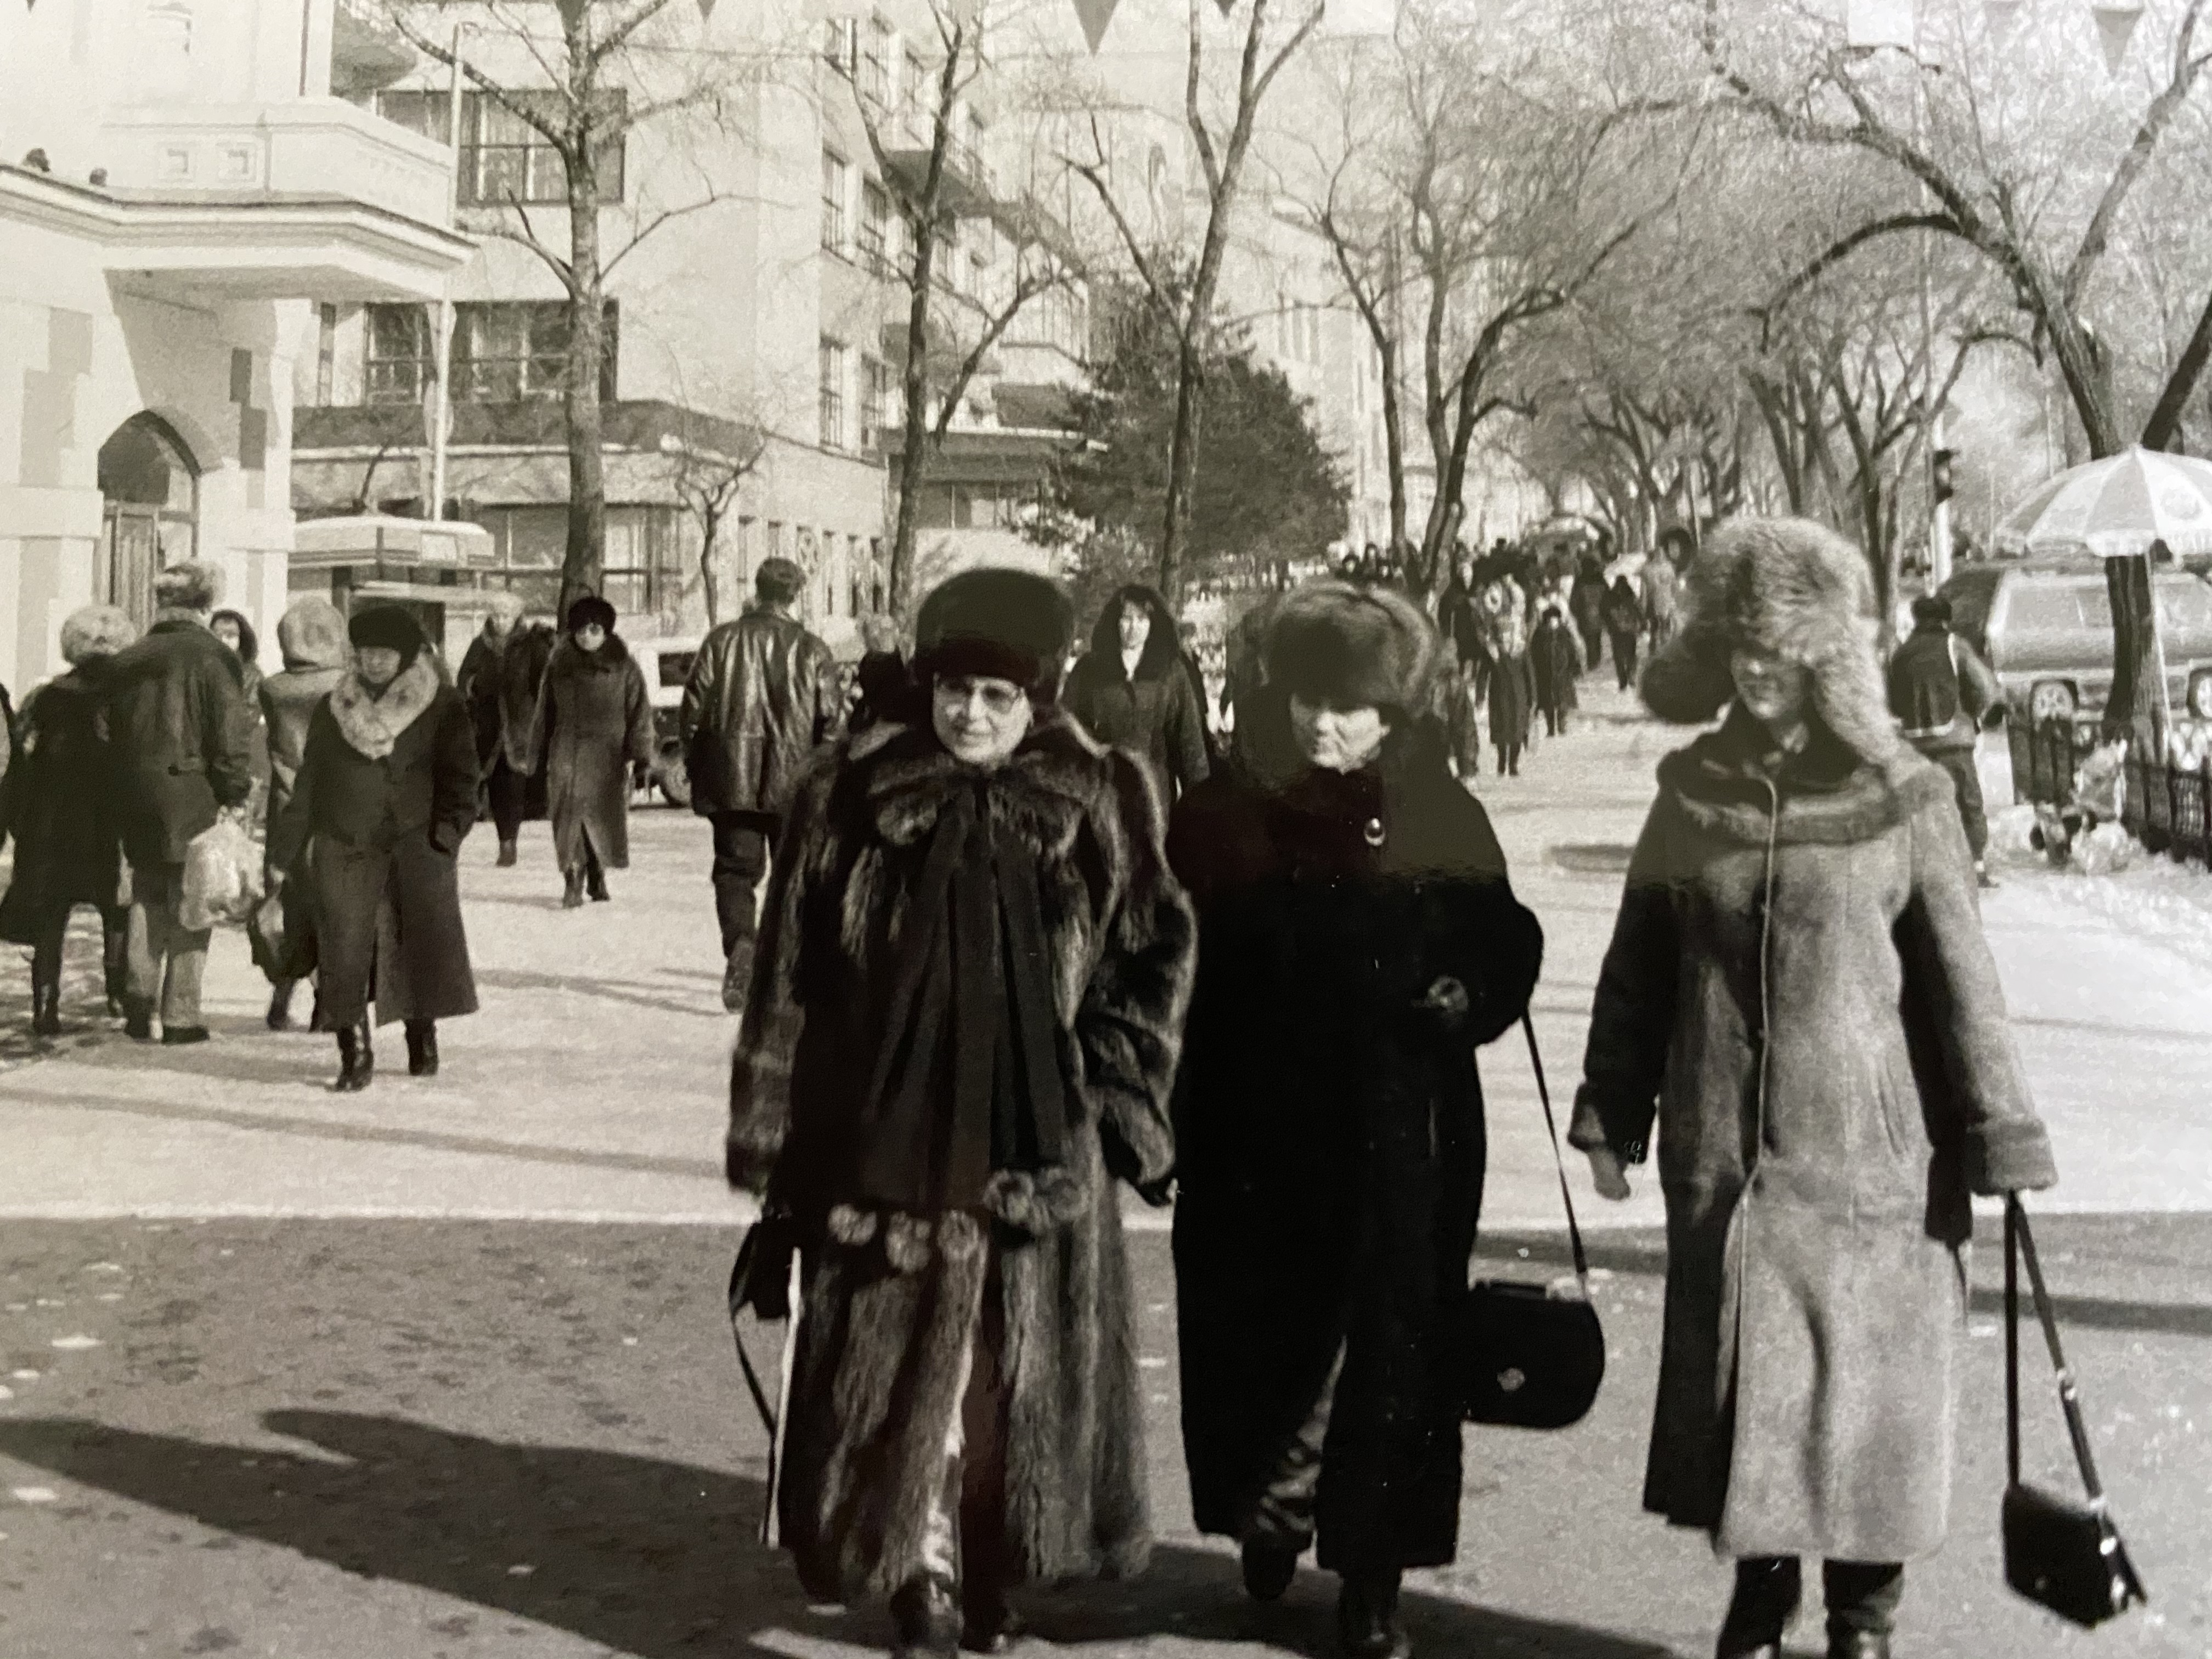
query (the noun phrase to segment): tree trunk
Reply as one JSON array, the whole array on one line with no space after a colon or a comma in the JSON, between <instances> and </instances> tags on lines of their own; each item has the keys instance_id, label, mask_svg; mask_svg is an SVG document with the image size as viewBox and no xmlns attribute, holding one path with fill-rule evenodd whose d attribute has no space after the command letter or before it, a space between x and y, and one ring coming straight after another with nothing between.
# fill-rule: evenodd
<instances>
[{"instance_id":1,"label":"tree trunk","mask_svg":"<svg viewBox=\"0 0 2212 1659\"><path fill-rule=\"evenodd\" d=\"M601 389L605 360L604 285L600 261L596 144L587 123L567 161L570 232L570 290L565 398L569 496L560 603L562 621L578 596L599 593L604 574L605 513Z\"/></svg>"},{"instance_id":2,"label":"tree trunk","mask_svg":"<svg viewBox=\"0 0 2212 1659\"><path fill-rule=\"evenodd\" d=\"M903 417L897 504L889 574L889 603L892 615L906 619L912 580L921 487L925 469L928 441L927 344L937 229L917 220L915 228L914 264L909 273L909 307L907 332L907 352L902 377Z\"/></svg>"},{"instance_id":3,"label":"tree trunk","mask_svg":"<svg viewBox=\"0 0 2212 1659\"><path fill-rule=\"evenodd\" d=\"M1389 536L1394 547L1405 542L1407 509L1401 410L1398 390L1398 365L1395 341L1378 341L1382 380L1382 410L1389 495Z\"/></svg>"},{"instance_id":4,"label":"tree trunk","mask_svg":"<svg viewBox=\"0 0 2212 1659\"><path fill-rule=\"evenodd\" d=\"M2106 742L2128 738L2131 750L2149 763L2163 759L2167 714L2165 664L2157 624L2149 562L2147 554L2106 559L2105 564L2115 639L2114 677L2104 714L2101 735Z\"/></svg>"},{"instance_id":5,"label":"tree trunk","mask_svg":"<svg viewBox=\"0 0 2212 1659\"><path fill-rule=\"evenodd\" d=\"M1192 300L1192 327L1185 330L1179 349L1177 397L1170 452L1163 541L1158 568L1159 589L1170 605L1177 603L1186 562L1193 492L1195 486L1200 404L1205 371L1204 356L1194 330L1201 325L1200 301L1194 289Z\"/></svg>"}]
</instances>

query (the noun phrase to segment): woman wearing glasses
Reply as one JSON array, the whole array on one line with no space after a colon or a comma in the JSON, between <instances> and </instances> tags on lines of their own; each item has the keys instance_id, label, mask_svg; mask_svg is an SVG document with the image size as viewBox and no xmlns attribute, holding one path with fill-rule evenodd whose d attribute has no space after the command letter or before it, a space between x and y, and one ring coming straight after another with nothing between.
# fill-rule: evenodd
<instances>
[{"instance_id":1,"label":"woman wearing glasses","mask_svg":"<svg viewBox=\"0 0 2212 1659\"><path fill-rule=\"evenodd\" d=\"M797 1222L804 1275L778 1514L809 1591L841 1600L890 1595L902 1654L1000 1651L1016 1629L1006 1592L1015 1583L1134 1571L1148 1547L1145 1467L1133 1310L1113 1181L1119 1176L1160 1203L1173 1159L1168 1102L1194 961L1194 920L1164 860L1162 814L1137 760L1099 746L1054 704L1073 623L1067 599L1041 577L979 569L948 580L921 607L915 670L927 714L877 725L824 752L797 786L774 862L732 1079L728 1175Z\"/></svg>"}]
</instances>

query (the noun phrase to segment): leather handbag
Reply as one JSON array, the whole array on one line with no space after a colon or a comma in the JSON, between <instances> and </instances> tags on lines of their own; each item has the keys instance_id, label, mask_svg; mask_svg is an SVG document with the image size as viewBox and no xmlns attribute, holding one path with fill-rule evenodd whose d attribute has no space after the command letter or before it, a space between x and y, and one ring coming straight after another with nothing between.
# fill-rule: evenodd
<instances>
[{"instance_id":1,"label":"leather handbag","mask_svg":"<svg viewBox=\"0 0 2212 1659\"><path fill-rule=\"evenodd\" d=\"M1565 1208L1577 1293L1561 1295L1555 1286L1500 1279L1478 1280L1467 1293L1462 1335L1466 1362L1464 1415L1471 1422L1535 1429L1561 1429L1581 1420L1594 1403L1605 1374L1606 1350L1602 1328L1589 1291L1589 1265L1573 1207L1533 1024L1524 1012L1522 1023Z\"/></svg>"},{"instance_id":2,"label":"leather handbag","mask_svg":"<svg viewBox=\"0 0 2212 1659\"><path fill-rule=\"evenodd\" d=\"M2090 1628L2148 1599L2108 1511L2092 1452L2076 1386L2066 1362L2026 1214L2017 1194L2007 1195L2005 1270L2008 1484L2001 1513L2006 1581L2016 1592L2079 1626ZM2018 1267L2026 1261L2034 1305L2057 1375L2060 1399L2087 1497L2084 1502L2023 1483L2021 1472Z\"/></svg>"}]
</instances>

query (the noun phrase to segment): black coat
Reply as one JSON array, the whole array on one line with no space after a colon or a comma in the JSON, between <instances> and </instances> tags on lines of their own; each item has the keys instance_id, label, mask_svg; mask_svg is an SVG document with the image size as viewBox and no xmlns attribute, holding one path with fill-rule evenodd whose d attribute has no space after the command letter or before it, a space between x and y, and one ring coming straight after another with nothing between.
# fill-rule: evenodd
<instances>
[{"instance_id":1,"label":"black coat","mask_svg":"<svg viewBox=\"0 0 2212 1659\"><path fill-rule=\"evenodd\" d=\"M246 805L253 791L253 718L243 690L243 667L236 655L202 624L189 617L166 613L143 638L112 658L108 675L110 734L118 755L122 833L125 854L136 866L181 866L190 841L216 823L219 807Z\"/></svg>"},{"instance_id":2,"label":"black coat","mask_svg":"<svg viewBox=\"0 0 2212 1659\"><path fill-rule=\"evenodd\" d=\"M113 754L106 735L104 665L88 664L31 691L14 724L12 763L0 781L0 826L14 835L16 848L10 884L0 900L0 939L33 945L57 911L64 913L80 902L111 908L116 902L120 877L120 853L114 795Z\"/></svg>"},{"instance_id":3,"label":"black coat","mask_svg":"<svg viewBox=\"0 0 2212 1659\"><path fill-rule=\"evenodd\" d=\"M1541 929L1513 895L1487 816L1416 732L1393 737L1377 765L1346 777L1286 763L1287 720L1280 696L1255 700L1244 760L1186 796L1171 819L1169 857L1200 913L1200 962L1176 1095L1179 1197L1175 1222L1185 1449L1198 1527L1233 1536L1244 1528L1275 1456L1307 1417L1340 1349L1345 1354L1325 1448L1317 1513L1321 1565L1334 1571L1438 1565L1454 1558L1460 1499L1462 1405L1455 1338L1480 1207L1485 1159L1483 1105L1473 1051L1521 1018L1540 963ZM1465 986L1471 1007L1458 1023L1422 1002L1443 976Z\"/></svg>"}]
</instances>

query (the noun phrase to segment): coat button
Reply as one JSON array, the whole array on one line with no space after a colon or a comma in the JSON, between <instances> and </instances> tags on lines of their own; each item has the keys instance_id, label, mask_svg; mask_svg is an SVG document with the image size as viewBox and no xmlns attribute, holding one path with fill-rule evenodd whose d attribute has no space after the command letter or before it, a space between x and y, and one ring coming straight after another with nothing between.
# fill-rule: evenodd
<instances>
[{"instance_id":1,"label":"coat button","mask_svg":"<svg viewBox=\"0 0 2212 1659\"><path fill-rule=\"evenodd\" d=\"M1380 817L1370 817L1363 828L1363 837L1370 848L1380 848L1385 843L1386 832Z\"/></svg>"}]
</instances>

